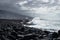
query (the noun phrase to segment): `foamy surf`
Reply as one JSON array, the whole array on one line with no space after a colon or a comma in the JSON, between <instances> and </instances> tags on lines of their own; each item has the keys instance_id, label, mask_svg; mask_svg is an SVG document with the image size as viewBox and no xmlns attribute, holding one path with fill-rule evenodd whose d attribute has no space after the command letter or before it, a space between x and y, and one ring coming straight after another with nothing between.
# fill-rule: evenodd
<instances>
[{"instance_id":1,"label":"foamy surf","mask_svg":"<svg viewBox=\"0 0 60 40\"><path fill-rule=\"evenodd\" d=\"M40 29L45 30L52 32L58 32L56 31L60 30L60 28L58 24L60 24L58 22L48 21L42 20L38 17L34 17L36 18L33 18L33 20L27 23L30 24L32 23L36 25L26 25L27 27L31 27Z\"/></svg>"}]
</instances>

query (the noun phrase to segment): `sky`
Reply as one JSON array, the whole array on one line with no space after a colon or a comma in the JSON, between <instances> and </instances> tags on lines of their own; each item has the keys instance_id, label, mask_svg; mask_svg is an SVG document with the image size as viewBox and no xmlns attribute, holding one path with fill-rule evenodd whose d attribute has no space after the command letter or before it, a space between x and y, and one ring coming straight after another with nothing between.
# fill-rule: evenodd
<instances>
[{"instance_id":1,"label":"sky","mask_svg":"<svg viewBox=\"0 0 60 40\"><path fill-rule=\"evenodd\" d=\"M39 17L43 19L52 20L60 20L59 16L60 18L60 0L0 0L0 8L1 10L5 10L9 11L14 12L21 15L22 13L22 15L26 15L27 17L27 15L33 17Z\"/></svg>"}]
</instances>

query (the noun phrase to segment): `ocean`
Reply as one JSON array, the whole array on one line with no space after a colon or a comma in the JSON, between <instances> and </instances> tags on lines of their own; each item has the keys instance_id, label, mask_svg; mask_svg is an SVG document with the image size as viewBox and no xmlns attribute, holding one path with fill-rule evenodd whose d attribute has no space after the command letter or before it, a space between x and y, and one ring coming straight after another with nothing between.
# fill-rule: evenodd
<instances>
[{"instance_id":1,"label":"ocean","mask_svg":"<svg viewBox=\"0 0 60 40\"><path fill-rule=\"evenodd\" d=\"M56 21L50 20L41 20L40 17L36 17L31 20L33 21L27 22L31 24L32 23L35 25L28 25L26 26L31 27L41 29L44 31L45 30L52 32L58 32L59 29L60 31L60 22L55 20Z\"/></svg>"}]
</instances>

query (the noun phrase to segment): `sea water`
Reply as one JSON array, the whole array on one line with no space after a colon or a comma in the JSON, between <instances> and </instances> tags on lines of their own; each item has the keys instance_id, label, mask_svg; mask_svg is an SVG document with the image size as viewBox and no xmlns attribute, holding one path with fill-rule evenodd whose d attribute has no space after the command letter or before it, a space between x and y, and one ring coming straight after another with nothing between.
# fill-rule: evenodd
<instances>
[{"instance_id":1,"label":"sea water","mask_svg":"<svg viewBox=\"0 0 60 40\"><path fill-rule=\"evenodd\" d=\"M28 25L28 27L38 28L39 29L46 30L52 32L58 32L56 31L60 30L60 22L59 21L55 21L51 20L52 21L48 20L41 20L40 17L36 17L32 19L33 20L28 23L32 23L36 25Z\"/></svg>"}]
</instances>

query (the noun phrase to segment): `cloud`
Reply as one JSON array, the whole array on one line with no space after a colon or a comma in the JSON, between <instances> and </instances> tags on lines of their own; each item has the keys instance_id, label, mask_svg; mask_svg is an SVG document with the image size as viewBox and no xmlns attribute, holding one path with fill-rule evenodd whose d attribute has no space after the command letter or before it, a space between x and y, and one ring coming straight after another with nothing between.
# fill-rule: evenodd
<instances>
[{"instance_id":1,"label":"cloud","mask_svg":"<svg viewBox=\"0 0 60 40\"><path fill-rule=\"evenodd\" d=\"M48 13L59 13L59 11L60 9L59 8L60 8L60 6L58 5L57 6L52 6L51 8L50 5L53 5L53 4L51 4L53 2L53 3L56 2L54 0L50 2L50 4L48 5L45 4L46 5L42 4L43 3L46 1L46 2L49 2L49 0L45 0L45 1L43 0L44 2L41 3L40 7L38 7L38 4L40 4L38 3L39 0L36 1L36 3L29 4L29 2L27 1L20 2L18 3L21 6L21 10L30 10L30 11L33 11L34 13L37 13L37 14L39 13L40 14L41 13L41 14L48 14ZM36 7L33 7L35 5ZM57 7L59 7L57 10ZM34 4L33 6L32 4ZM35 2L35 1L32 1ZM27 4L25 5L25 4ZM26 6L26 5L28 5ZM29 6L29 5L31 5ZM36 5L35 5L36 4ZM43 5L44 5L44 6ZM30 7L31 6L31 7ZM59 9L59 10L58 9Z\"/></svg>"},{"instance_id":2,"label":"cloud","mask_svg":"<svg viewBox=\"0 0 60 40\"><path fill-rule=\"evenodd\" d=\"M3 9L3 10L8 10L8 11L11 11L17 13L17 14L23 14L23 15L33 16L34 15L34 16L38 16L42 18L48 18L49 19L49 18L52 18L53 19L54 18L55 19L55 18L58 18L59 19L59 16L58 15L60 14L60 1L59 0L0 0L0 9ZM54 18L54 17L56 17ZM37 14L37 15L36 15Z\"/></svg>"},{"instance_id":3,"label":"cloud","mask_svg":"<svg viewBox=\"0 0 60 40\"><path fill-rule=\"evenodd\" d=\"M30 13L37 14L37 17L39 14L39 16L43 18L48 19L60 20L58 14L60 14L60 7L59 0L45 0L47 1L41 0L34 0L36 1L33 0L29 2L30 1L24 0L27 1L25 4L24 1L23 2L24 4L20 5L21 2L18 3L18 5L22 6L20 7L22 11L23 10L27 10L28 14L30 10ZM43 15L44 15L45 16L43 16ZM41 15L42 15L42 16L41 16Z\"/></svg>"},{"instance_id":4,"label":"cloud","mask_svg":"<svg viewBox=\"0 0 60 40\"><path fill-rule=\"evenodd\" d=\"M49 0L41 0L44 2L49 2Z\"/></svg>"},{"instance_id":5,"label":"cloud","mask_svg":"<svg viewBox=\"0 0 60 40\"><path fill-rule=\"evenodd\" d=\"M21 6L29 2L27 1L22 1L24 2L19 2L19 6L20 4Z\"/></svg>"}]
</instances>

